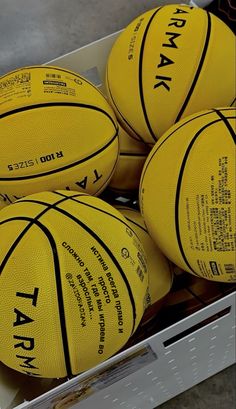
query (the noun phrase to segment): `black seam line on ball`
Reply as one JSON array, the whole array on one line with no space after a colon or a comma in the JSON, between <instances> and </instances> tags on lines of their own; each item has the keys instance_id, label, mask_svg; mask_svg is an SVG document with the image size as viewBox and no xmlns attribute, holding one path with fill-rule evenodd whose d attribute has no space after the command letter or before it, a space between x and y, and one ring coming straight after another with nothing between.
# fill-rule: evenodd
<instances>
[{"instance_id":1,"label":"black seam line on ball","mask_svg":"<svg viewBox=\"0 0 236 409\"><path fill-rule=\"evenodd\" d=\"M31 224L29 224L29 225L25 227L23 231L21 232L12 245L8 252L4 258L3 262L0 265L0 276L9 258L21 239L31 226ZM49 204L45 202L37 202L32 200L28 202L35 202L42 205L47 206L47 207L48 208L44 209L32 219L31 219L33 224L34 220L37 220L52 207L65 201L66 199L65 195L62 199L57 202L53 204ZM25 200L20 200L13 203L15 205L20 203L23 201L27 201ZM5 223L5 221L1 221L3 222L0 222L0 226Z\"/></svg>"},{"instance_id":2,"label":"black seam line on ball","mask_svg":"<svg viewBox=\"0 0 236 409\"><path fill-rule=\"evenodd\" d=\"M140 181L140 186L141 186L146 172L150 163L155 155L165 142L176 132L187 124L191 122L200 117L208 115L214 113L214 112L213 108L212 110L202 113L186 121L176 128L167 136L165 138L161 143L157 142L158 146L156 148L153 152L151 156L150 155L145 165L145 167L142 173ZM230 110L232 108L226 108L226 110Z\"/></svg>"},{"instance_id":3,"label":"black seam line on ball","mask_svg":"<svg viewBox=\"0 0 236 409\"><path fill-rule=\"evenodd\" d=\"M9 181L7 182L22 180L34 179L42 177L61 172L61 171L69 169L74 167L96 156L103 151L112 144L117 137L118 133L117 129L115 134L109 142L101 148L92 154L82 159L72 163L73 164L66 165L60 168L41 173L33 175L24 176L12 177L4 178L0 177L0 181Z\"/></svg>"},{"instance_id":4,"label":"black seam line on ball","mask_svg":"<svg viewBox=\"0 0 236 409\"><path fill-rule=\"evenodd\" d=\"M199 114L188 120L187 120L178 127L167 136L166 137L160 144L157 141L158 145L155 150L153 149L154 150L152 154L148 159L145 165L145 167L142 173L140 181L140 186L141 186L146 172L149 165L155 155L165 142L176 132L184 126L189 123L199 118L210 114L215 113L215 109L211 109L211 110ZM232 109L236 109L234 107L230 108L226 107L228 108L222 108L221 107L220 112L223 112L232 111Z\"/></svg>"},{"instance_id":5,"label":"black seam line on ball","mask_svg":"<svg viewBox=\"0 0 236 409\"><path fill-rule=\"evenodd\" d=\"M114 99L110 88L108 76L108 71L107 74L107 86L109 94L110 99L111 99L114 106L117 111L122 119L126 124L132 131L137 137L136 139L132 134L129 134L130 137L134 139L144 143L144 141L143 139L131 125L121 112L118 107Z\"/></svg>"},{"instance_id":6,"label":"black seam line on ball","mask_svg":"<svg viewBox=\"0 0 236 409\"><path fill-rule=\"evenodd\" d=\"M189 154L195 142L205 129L218 122L222 121L221 117L220 119L213 120L199 129L190 142L183 158L181 166L177 183L175 201L175 219L176 235L180 251L183 258L186 264L192 272L196 275L200 276L191 266L185 254L182 244L180 231L179 216L179 203L181 187L183 176L185 169L186 163L188 159Z\"/></svg>"},{"instance_id":7,"label":"black seam line on ball","mask_svg":"<svg viewBox=\"0 0 236 409\"><path fill-rule=\"evenodd\" d=\"M125 216L128 221L132 224L133 224L142 230L146 233L148 233L146 229L142 226L138 224L138 223L126 216Z\"/></svg>"},{"instance_id":8,"label":"black seam line on ball","mask_svg":"<svg viewBox=\"0 0 236 409\"><path fill-rule=\"evenodd\" d=\"M126 219L131 223L135 225L141 229L145 232L148 233L147 229L141 225L136 222L128 216L127 216L123 214ZM116 210L117 208L122 214L122 210L126 210L131 211L135 214L137 214L137 211L133 210L132 208L126 207L122 207L116 206Z\"/></svg>"},{"instance_id":9,"label":"black seam line on ball","mask_svg":"<svg viewBox=\"0 0 236 409\"><path fill-rule=\"evenodd\" d=\"M236 116L231 116L226 118L222 113L220 110L216 109L213 110L217 113L217 115L220 117L227 128L230 134L231 135L234 142L236 145L236 132L231 125L228 120L229 119L236 119Z\"/></svg>"},{"instance_id":10,"label":"black seam line on ball","mask_svg":"<svg viewBox=\"0 0 236 409\"><path fill-rule=\"evenodd\" d=\"M88 232L91 236L95 238L108 254L120 273L126 286L130 299L132 307L133 317L133 324L131 334L133 334L136 321L136 309L132 291L126 276L122 268L118 262L113 254L104 242L93 231L82 222L78 219L63 209L57 207L57 205L64 201L70 199L74 198L70 196L64 196L60 193L56 192L54 193L58 194L64 198L58 202L54 204L51 203L49 207L47 203L35 200L22 199L18 202L13 203L16 204L22 202L31 202L40 204L48 206L46 210L52 209L57 211L65 216L66 216L78 224ZM126 226L130 229L129 225L123 222ZM42 216L40 214L37 218ZM74 195L75 198L78 195ZM102 211L96 208L94 209ZM113 216L108 213L108 215ZM120 221L122 220L116 218ZM134 233L136 237L138 236ZM88 206L91 207L93 206Z\"/></svg>"},{"instance_id":11,"label":"black seam line on ball","mask_svg":"<svg viewBox=\"0 0 236 409\"><path fill-rule=\"evenodd\" d=\"M57 106L60 107L65 107L70 106L68 107L84 108L93 110L101 113L108 117L114 126L117 131L117 126L112 117L104 110L94 105L76 102L47 102L45 103L41 103L37 104L27 105L23 107L14 109L6 112L2 114L0 114L0 119L16 114L20 112L29 111L35 109L37 109Z\"/></svg>"},{"instance_id":12,"label":"black seam line on ball","mask_svg":"<svg viewBox=\"0 0 236 409\"><path fill-rule=\"evenodd\" d=\"M139 237L138 236L133 229L130 228L130 225L114 215L104 210L90 204L82 202L78 200L75 200L77 195L74 195L69 197L71 200L93 209L97 211L107 215L117 220L121 223L125 225L127 228L131 229L134 235L139 241ZM57 194L63 196L63 193L56 191L54 192ZM124 215L125 219L127 218Z\"/></svg>"},{"instance_id":13,"label":"black seam line on ball","mask_svg":"<svg viewBox=\"0 0 236 409\"><path fill-rule=\"evenodd\" d=\"M47 238L50 244L51 249L54 262L54 269L56 281L57 293L58 308L59 312L59 317L61 332L63 348L65 364L66 368L67 376L70 377L72 376L72 367L71 369L69 350L67 332L66 330L65 313L63 295L62 289L61 276L60 266L58 252L57 254L57 249L56 244L52 235L48 229L40 222L36 218L34 219L27 217L15 217L4 222L14 221L14 220L18 221L21 220L25 221L29 221L29 226L27 230L33 225L37 225L43 232ZM46 211L49 209L45 209ZM25 231L24 234L27 232Z\"/></svg>"},{"instance_id":14,"label":"black seam line on ball","mask_svg":"<svg viewBox=\"0 0 236 409\"><path fill-rule=\"evenodd\" d=\"M157 137L154 132L151 126L148 116L146 108L144 99L143 84L143 61L144 49L148 31L154 18L158 12L163 8L161 7L156 10L155 11L150 18L148 23L147 24L144 32L140 49L139 60L138 70L139 86L139 92L142 109L145 121L148 129L151 136L154 141L157 141Z\"/></svg>"},{"instance_id":15,"label":"black seam line on ball","mask_svg":"<svg viewBox=\"0 0 236 409\"><path fill-rule=\"evenodd\" d=\"M233 106L236 101L236 97L235 97L232 102L232 103L228 105L231 106L234 108Z\"/></svg>"},{"instance_id":16,"label":"black seam line on ball","mask_svg":"<svg viewBox=\"0 0 236 409\"><path fill-rule=\"evenodd\" d=\"M206 55L210 39L211 27L211 19L210 14L211 13L207 12L207 26L205 42L200 60L199 64L197 69L192 83L188 93L184 102L178 114L174 123L178 122L181 118L193 93L194 89L196 85L202 69Z\"/></svg>"}]
</instances>

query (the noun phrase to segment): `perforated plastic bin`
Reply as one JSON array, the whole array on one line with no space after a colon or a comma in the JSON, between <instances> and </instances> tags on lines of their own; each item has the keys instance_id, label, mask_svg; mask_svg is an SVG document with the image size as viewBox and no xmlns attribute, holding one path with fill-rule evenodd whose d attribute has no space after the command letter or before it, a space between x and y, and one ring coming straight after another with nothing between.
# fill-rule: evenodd
<instances>
[{"instance_id":1,"label":"perforated plastic bin","mask_svg":"<svg viewBox=\"0 0 236 409\"><path fill-rule=\"evenodd\" d=\"M66 408L81 409L116 409L120 408L141 409L152 409L229 366L235 363L235 305L236 293L235 291L166 329L150 337L92 369L57 387L30 402L26 402L16 408L33 409L62 409Z\"/></svg>"},{"instance_id":2,"label":"perforated plastic bin","mask_svg":"<svg viewBox=\"0 0 236 409\"><path fill-rule=\"evenodd\" d=\"M231 365L235 362L235 304L236 292L232 291L209 305L138 343L83 374L65 382L32 400L25 401L16 407L19 409L61 409L70 408L89 409L93 408L102 409L128 408L133 409L152 409L182 392ZM49 65L55 65L81 73L98 86L103 87L105 66L110 49L118 34L116 33L57 59L50 61ZM0 389L5 387L0 379Z\"/></svg>"}]
</instances>

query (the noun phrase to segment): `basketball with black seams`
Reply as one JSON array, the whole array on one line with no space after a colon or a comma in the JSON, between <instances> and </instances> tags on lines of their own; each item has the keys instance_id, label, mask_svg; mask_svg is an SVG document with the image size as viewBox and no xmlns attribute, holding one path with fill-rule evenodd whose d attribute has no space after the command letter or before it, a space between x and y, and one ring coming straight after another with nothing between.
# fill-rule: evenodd
<instances>
[{"instance_id":1,"label":"basketball with black seams","mask_svg":"<svg viewBox=\"0 0 236 409\"><path fill-rule=\"evenodd\" d=\"M232 107L225 107L216 109L201 111L184 119L173 126L161 137L150 152L143 169L140 184L140 204L145 223L150 234L163 253L175 264L186 271L209 280L229 283L236 282L236 266L235 262L236 246L235 240L236 212L236 169L235 164L236 124L236 109Z\"/></svg>"},{"instance_id":2,"label":"basketball with black seams","mask_svg":"<svg viewBox=\"0 0 236 409\"><path fill-rule=\"evenodd\" d=\"M135 18L119 35L112 48L108 58L106 74L106 87L109 100L112 105L121 124L135 138L153 146L161 135L181 119L201 110L224 106L231 106L235 98L235 51L236 43L234 34L224 22L214 15L203 9L180 4L168 4L148 11Z\"/></svg>"},{"instance_id":3,"label":"basketball with black seams","mask_svg":"<svg viewBox=\"0 0 236 409\"><path fill-rule=\"evenodd\" d=\"M0 162L0 194L10 203L23 196L42 191L59 189L76 190L98 196L105 188L109 182L115 169L118 158L119 149L117 120L112 109L103 94L90 82L78 74L62 68L49 66L32 66L18 69L0 77L0 131L1 139Z\"/></svg>"},{"instance_id":4,"label":"basketball with black seams","mask_svg":"<svg viewBox=\"0 0 236 409\"><path fill-rule=\"evenodd\" d=\"M148 280L146 257L143 247L138 237L120 212L102 199L82 193L62 190L64 191L42 192L29 195L7 206L0 211L0 236L4 237L0 249L0 306L1 316L0 337L1 341L0 360L6 365L20 372L37 377L52 378L70 377L91 368L110 357L123 347L137 328L145 310Z\"/></svg>"}]
</instances>

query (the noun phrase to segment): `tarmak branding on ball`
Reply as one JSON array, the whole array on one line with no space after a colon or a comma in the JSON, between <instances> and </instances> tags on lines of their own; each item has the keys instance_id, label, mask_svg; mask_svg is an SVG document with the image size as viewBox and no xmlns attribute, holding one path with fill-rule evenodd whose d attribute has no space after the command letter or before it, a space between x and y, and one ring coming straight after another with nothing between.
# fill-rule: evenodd
<instances>
[{"instance_id":1,"label":"tarmak branding on ball","mask_svg":"<svg viewBox=\"0 0 236 409\"><path fill-rule=\"evenodd\" d=\"M162 75L162 71L161 70L161 75L157 75L156 74L155 79L160 81L155 83L153 88L156 89L161 86L163 86L168 91L170 91L170 86L168 82L166 81L171 82L172 78L169 76ZM178 46L174 40L179 37L183 33L173 32L166 32L165 34L167 35L169 43L164 43L163 42L162 47L169 47L178 49ZM172 17L170 20L172 21L168 24L168 28L170 26L175 26L176 28L180 28L180 29L184 27L187 21L186 19L182 18L176 18ZM165 55L161 53L160 54L160 61L158 65L157 64L157 68L162 68L167 66L168 65L174 64L174 61ZM178 8L175 9L177 10L172 14L175 14L173 15L185 13L183 14L189 14L189 12L185 10Z\"/></svg>"},{"instance_id":2,"label":"tarmak branding on ball","mask_svg":"<svg viewBox=\"0 0 236 409\"><path fill-rule=\"evenodd\" d=\"M23 355L18 354L18 347L25 351L33 351L35 347L35 341L34 337L22 336L16 334L12 337L16 340L21 341L14 344L14 349L16 349L16 358L24 361L18 365L22 368L33 369L39 369L35 366L31 364L32 361L37 358L34 356L28 356L28 352ZM18 309L14 308L15 319L13 323L13 327L17 327L28 324L34 321L34 319L28 315L27 315ZM16 292L16 297L27 298L32 304L32 308L37 307L37 303L39 291L39 288L35 287L32 294L19 292ZM38 373L28 371L24 369L22 371L29 375L42 376Z\"/></svg>"}]
</instances>

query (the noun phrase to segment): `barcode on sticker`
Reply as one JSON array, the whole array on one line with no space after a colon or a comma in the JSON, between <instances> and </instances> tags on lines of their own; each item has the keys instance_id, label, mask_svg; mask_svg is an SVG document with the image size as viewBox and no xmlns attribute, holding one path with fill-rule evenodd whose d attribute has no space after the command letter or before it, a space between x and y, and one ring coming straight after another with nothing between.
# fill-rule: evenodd
<instances>
[{"instance_id":1,"label":"barcode on sticker","mask_svg":"<svg viewBox=\"0 0 236 409\"><path fill-rule=\"evenodd\" d=\"M61 75L60 74L50 73L46 73L46 78L50 78L59 79L61 78Z\"/></svg>"},{"instance_id":2,"label":"barcode on sticker","mask_svg":"<svg viewBox=\"0 0 236 409\"><path fill-rule=\"evenodd\" d=\"M236 269L234 265L235 264L224 264L225 269L226 273L232 274L236 273Z\"/></svg>"}]
</instances>

